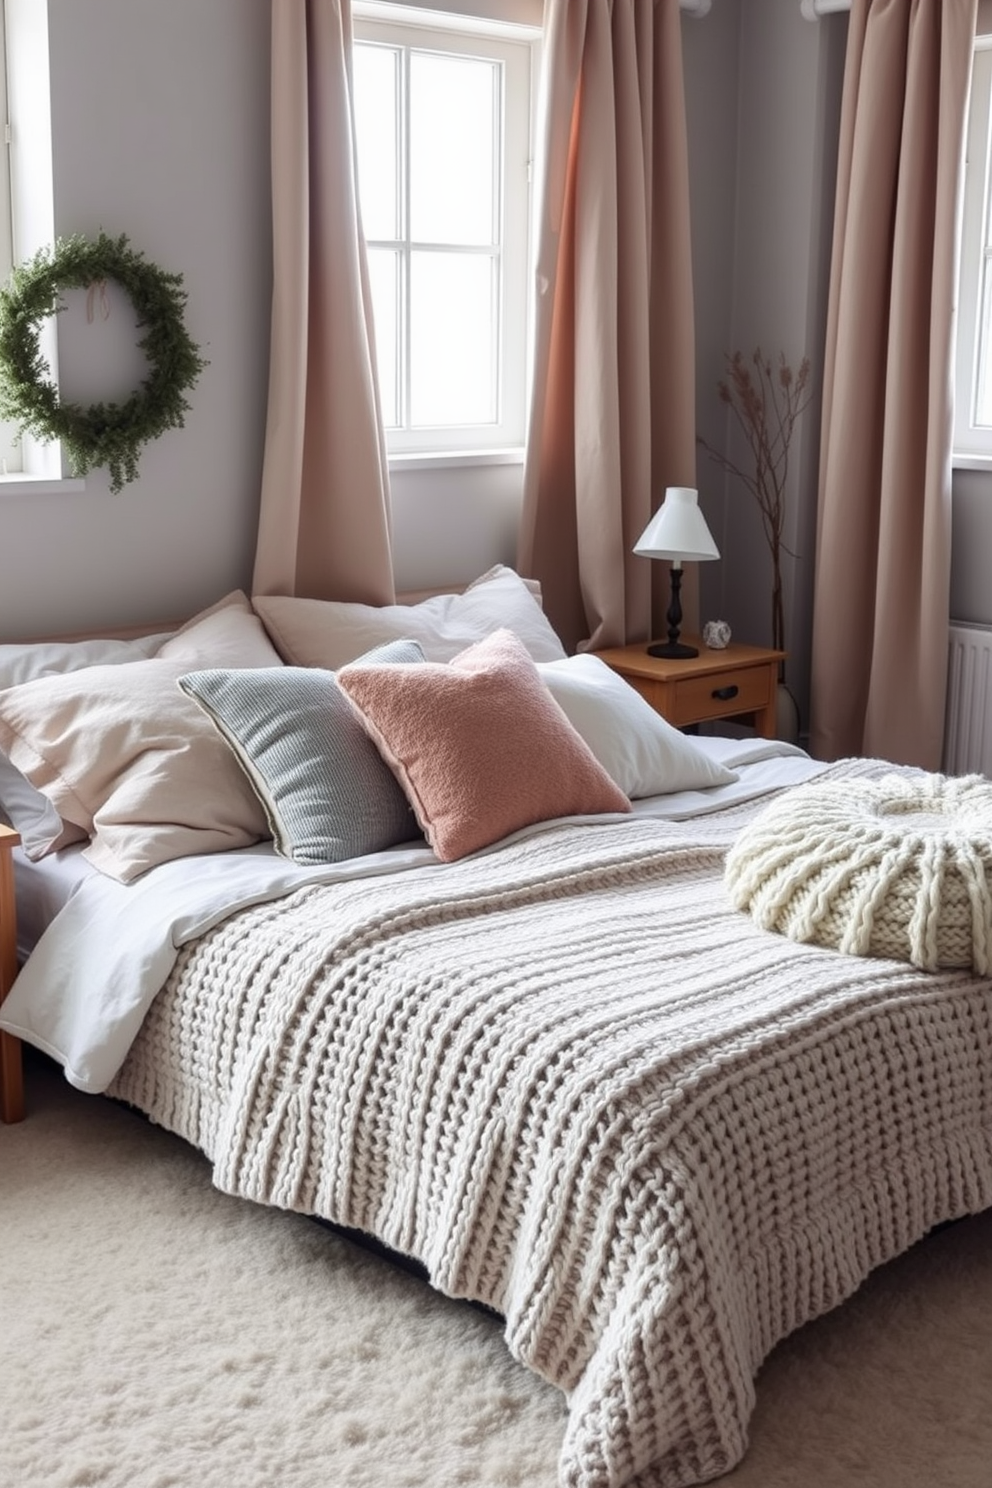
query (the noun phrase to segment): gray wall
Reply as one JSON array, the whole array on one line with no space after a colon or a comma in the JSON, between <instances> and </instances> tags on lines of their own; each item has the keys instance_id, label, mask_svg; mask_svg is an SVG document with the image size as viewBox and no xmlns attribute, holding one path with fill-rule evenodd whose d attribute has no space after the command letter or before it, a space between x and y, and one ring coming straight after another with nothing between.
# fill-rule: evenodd
<instances>
[{"instance_id":1,"label":"gray wall","mask_svg":"<svg viewBox=\"0 0 992 1488\"><path fill-rule=\"evenodd\" d=\"M210 362L194 391L186 426L145 447L137 482L112 496L105 471L91 473L83 490L11 493L0 487L0 634L11 636L188 614L248 580L253 552L264 427L271 267L268 148L268 0L48 0L55 233L124 234L152 261L184 276L188 330ZM70 306L59 319L60 364L67 371L86 365L89 326Z\"/></svg>"},{"instance_id":2,"label":"gray wall","mask_svg":"<svg viewBox=\"0 0 992 1488\"><path fill-rule=\"evenodd\" d=\"M785 546L790 550L783 563L788 678L806 724L819 431L817 411L822 359L846 15L836 15L808 23L793 0L746 0L740 5L716 3L709 17L692 28L685 26L697 320L697 408L700 434L746 469L747 455L715 390L729 352L740 350L747 358L758 347L775 362L782 351L794 368L808 354L813 370L814 399L798 427L790 455ZM723 557L700 571L704 616L728 619L737 638L760 645L771 642L771 564L752 496L735 476L726 474L700 450L697 475L701 499Z\"/></svg>"}]
</instances>

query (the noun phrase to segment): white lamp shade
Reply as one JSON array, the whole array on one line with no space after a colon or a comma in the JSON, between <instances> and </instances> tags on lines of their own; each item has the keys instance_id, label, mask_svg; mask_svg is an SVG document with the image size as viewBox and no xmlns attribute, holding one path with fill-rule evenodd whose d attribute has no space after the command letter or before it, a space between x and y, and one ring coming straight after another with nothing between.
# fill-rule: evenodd
<instances>
[{"instance_id":1,"label":"white lamp shade","mask_svg":"<svg viewBox=\"0 0 992 1488\"><path fill-rule=\"evenodd\" d=\"M652 558L662 558L677 561L701 561L717 559L720 555L698 504L698 493L694 488L670 487L666 489L665 499L634 546L633 553Z\"/></svg>"}]
</instances>

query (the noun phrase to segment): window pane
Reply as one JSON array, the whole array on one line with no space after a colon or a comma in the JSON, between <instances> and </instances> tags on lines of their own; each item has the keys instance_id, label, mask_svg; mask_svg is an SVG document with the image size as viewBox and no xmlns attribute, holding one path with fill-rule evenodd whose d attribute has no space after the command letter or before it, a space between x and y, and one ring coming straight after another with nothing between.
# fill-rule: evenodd
<instances>
[{"instance_id":1,"label":"window pane","mask_svg":"<svg viewBox=\"0 0 992 1488\"><path fill-rule=\"evenodd\" d=\"M991 288L988 259L984 260L980 288L981 317L978 330L978 350L974 407L974 425L979 427L992 425L992 380L990 364L990 340L989 336L990 318L990 292Z\"/></svg>"},{"instance_id":2,"label":"window pane","mask_svg":"<svg viewBox=\"0 0 992 1488\"><path fill-rule=\"evenodd\" d=\"M413 51L410 58L410 124L411 236L421 243L488 245L494 242L495 204L498 165L496 157L496 108L499 95L499 65L488 61Z\"/></svg>"},{"instance_id":3,"label":"window pane","mask_svg":"<svg viewBox=\"0 0 992 1488\"><path fill-rule=\"evenodd\" d=\"M413 252L411 266L411 422L414 427L494 423L497 418L494 280L494 265L491 256L433 252Z\"/></svg>"},{"instance_id":4,"label":"window pane","mask_svg":"<svg viewBox=\"0 0 992 1488\"><path fill-rule=\"evenodd\" d=\"M375 341L383 420L385 428L394 428L400 425L398 392L400 367L399 346L399 254L391 250L370 248L368 252L369 273L375 325Z\"/></svg>"},{"instance_id":5,"label":"window pane","mask_svg":"<svg viewBox=\"0 0 992 1488\"><path fill-rule=\"evenodd\" d=\"M531 39L473 35L460 24L450 30L435 16L422 24L355 18L356 39L356 104L364 229L369 252L380 384L390 455L517 447L523 442L525 411L531 79L535 58Z\"/></svg>"},{"instance_id":6,"label":"window pane","mask_svg":"<svg viewBox=\"0 0 992 1488\"><path fill-rule=\"evenodd\" d=\"M399 202L397 180L397 147L398 89L400 54L395 48L356 43L354 51L355 116L361 210L365 235L370 239L396 239L399 235Z\"/></svg>"}]
</instances>

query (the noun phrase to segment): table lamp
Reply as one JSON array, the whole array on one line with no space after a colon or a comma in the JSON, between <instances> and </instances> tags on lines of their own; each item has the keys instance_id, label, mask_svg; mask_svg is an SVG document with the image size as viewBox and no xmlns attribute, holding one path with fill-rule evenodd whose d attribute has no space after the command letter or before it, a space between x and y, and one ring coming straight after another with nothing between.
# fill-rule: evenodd
<instances>
[{"instance_id":1,"label":"table lamp","mask_svg":"<svg viewBox=\"0 0 992 1488\"><path fill-rule=\"evenodd\" d=\"M680 595L683 561L709 561L720 556L698 504L698 493L695 489L675 486L666 488L665 498L632 550L640 556L669 559L671 564L671 601L667 612L668 642L648 645L647 651L650 656L680 659L698 656L698 650L678 641L682 615Z\"/></svg>"}]
</instances>

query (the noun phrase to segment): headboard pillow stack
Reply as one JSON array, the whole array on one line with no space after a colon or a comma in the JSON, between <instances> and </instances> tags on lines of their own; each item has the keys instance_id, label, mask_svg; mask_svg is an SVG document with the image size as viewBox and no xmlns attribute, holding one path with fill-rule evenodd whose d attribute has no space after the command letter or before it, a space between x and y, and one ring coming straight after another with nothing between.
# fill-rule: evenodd
<instances>
[{"instance_id":1,"label":"headboard pillow stack","mask_svg":"<svg viewBox=\"0 0 992 1488\"><path fill-rule=\"evenodd\" d=\"M277 851L301 863L336 861L411 840L423 829L440 857L457 856L548 815L628 810L631 797L714 786L734 778L663 720L596 657L567 657L529 582L499 565L462 592L382 607L289 597L231 594L174 632L133 640L101 640L0 647L0 812L21 832L23 849L32 858L86 838L85 856L102 871L126 883L169 858L246 846L271 835Z\"/></svg>"},{"instance_id":2,"label":"headboard pillow stack","mask_svg":"<svg viewBox=\"0 0 992 1488\"><path fill-rule=\"evenodd\" d=\"M399 639L421 638L424 655L444 658L503 624L515 629L541 658L565 655L530 584L501 564L476 580L464 593L433 596L417 604L379 607L291 598L250 600L238 590L175 631L134 639L105 638L0 646L0 814L21 833L23 850L33 859L89 837L85 855L101 870L126 882L168 858L246 845L270 834L271 804L225 734L192 695L180 692L179 678L197 670L281 670L296 641L313 652L305 664L316 667L326 646L338 660L354 660L371 647ZM314 840L302 842L299 815L278 841L291 856L311 853L322 834L329 853L343 852L345 843L376 841L379 828L351 820L334 846L335 822L310 823ZM380 783L395 805L399 787L380 761ZM408 837L417 831L404 797L399 832ZM328 780L339 761L327 761Z\"/></svg>"}]
</instances>

